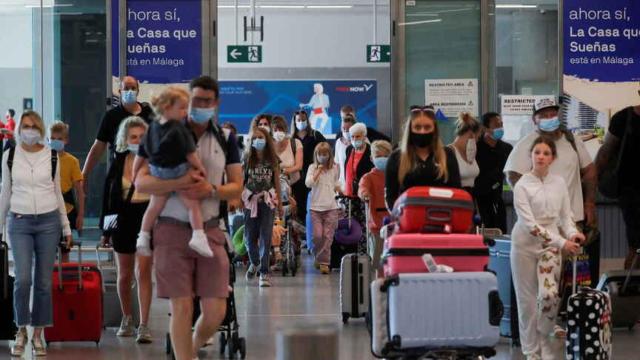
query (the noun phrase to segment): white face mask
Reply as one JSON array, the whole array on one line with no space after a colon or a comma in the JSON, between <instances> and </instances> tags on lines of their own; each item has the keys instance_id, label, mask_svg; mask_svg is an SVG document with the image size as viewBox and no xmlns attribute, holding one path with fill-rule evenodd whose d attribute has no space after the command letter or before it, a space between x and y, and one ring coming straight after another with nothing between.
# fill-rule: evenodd
<instances>
[{"instance_id":1,"label":"white face mask","mask_svg":"<svg viewBox=\"0 0 640 360\"><path fill-rule=\"evenodd\" d=\"M286 137L286 136L285 132L279 131L275 131L273 135L274 140L278 143L282 142Z\"/></svg>"},{"instance_id":2,"label":"white face mask","mask_svg":"<svg viewBox=\"0 0 640 360\"><path fill-rule=\"evenodd\" d=\"M467 161L473 162L475 159L477 151L476 145L476 141L472 138L467 141L466 148L466 153Z\"/></svg>"},{"instance_id":3,"label":"white face mask","mask_svg":"<svg viewBox=\"0 0 640 360\"><path fill-rule=\"evenodd\" d=\"M21 141L27 145L34 145L38 143L38 142L42 140L42 137L39 131L35 129L25 129L20 131L20 137Z\"/></svg>"}]
</instances>

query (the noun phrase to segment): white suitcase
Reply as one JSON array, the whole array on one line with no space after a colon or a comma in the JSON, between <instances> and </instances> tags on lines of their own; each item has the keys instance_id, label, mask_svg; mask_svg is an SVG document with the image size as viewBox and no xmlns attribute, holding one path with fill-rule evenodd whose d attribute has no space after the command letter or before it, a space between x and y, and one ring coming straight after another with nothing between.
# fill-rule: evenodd
<instances>
[{"instance_id":1,"label":"white suitcase","mask_svg":"<svg viewBox=\"0 0 640 360\"><path fill-rule=\"evenodd\" d=\"M340 304L343 323L347 323L349 318L357 318L364 317L368 314L369 300L370 268L370 260L367 255L349 254L343 257L341 261L340 276Z\"/></svg>"}]
</instances>

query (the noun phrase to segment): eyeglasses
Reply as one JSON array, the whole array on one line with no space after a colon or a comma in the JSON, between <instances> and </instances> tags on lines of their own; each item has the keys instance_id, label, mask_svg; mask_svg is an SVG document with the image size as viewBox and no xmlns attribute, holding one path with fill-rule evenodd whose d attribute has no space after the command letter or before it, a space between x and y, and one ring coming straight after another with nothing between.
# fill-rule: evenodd
<instances>
[{"instance_id":1,"label":"eyeglasses","mask_svg":"<svg viewBox=\"0 0 640 360\"><path fill-rule=\"evenodd\" d=\"M413 105L409 107L411 114L418 113L425 113L435 114L435 110L433 106L429 105Z\"/></svg>"}]
</instances>

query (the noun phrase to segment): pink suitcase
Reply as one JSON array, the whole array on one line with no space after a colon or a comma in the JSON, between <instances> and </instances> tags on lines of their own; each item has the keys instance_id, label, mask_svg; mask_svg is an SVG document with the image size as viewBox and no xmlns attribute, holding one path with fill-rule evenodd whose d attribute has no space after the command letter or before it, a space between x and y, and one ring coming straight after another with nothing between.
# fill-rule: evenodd
<instances>
[{"instance_id":1,"label":"pink suitcase","mask_svg":"<svg viewBox=\"0 0 640 360\"><path fill-rule=\"evenodd\" d=\"M486 270L489 262L489 247L493 241L480 235L472 234L394 234L387 239L384 244L383 269L386 277L402 273L420 273L429 272L422 258L423 254L431 254L437 264L447 265L453 268L455 272L477 272Z\"/></svg>"}]
</instances>

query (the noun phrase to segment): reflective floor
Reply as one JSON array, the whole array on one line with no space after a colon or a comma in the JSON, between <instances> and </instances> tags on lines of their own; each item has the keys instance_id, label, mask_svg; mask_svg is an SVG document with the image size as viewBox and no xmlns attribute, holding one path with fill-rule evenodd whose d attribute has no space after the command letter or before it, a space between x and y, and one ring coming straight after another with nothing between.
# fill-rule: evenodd
<instances>
[{"instance_id":1,"label":"reflective floor","mask_svg":"<svg viewBox=\"0 0 640 360\"><path fill-rule=\"evenodd\" d=\"M246 283L242 269L238 269L238 281L236 285L236 292L241 336L245 337L247 342L247 359L276 359L276 335L280 329L302 322L309 322L331 324L339 331L339 359L374 359L370 352L369 336L363 320L351 320L348 325L343 326L338 315L338 298L339 280L337 272L327 276L319 275L313 268L311 259L305 255L302 270L295 278L274 276L272 288L259 288L256 282ZM81 360L122 359L166 359L164 338L168 323L168 303L163 300L154 299L152 311L151 327L155 341L149 345L137 345L133 338L116 338L114 329L106 329L99 347L92 343L68 343L51 345L47 359ZM620 360L640 359L640 332L616 331L614 335L614 359ZM493 359L524 359L517 348L511 348L506 340L498 346L499 355ZM200 359L220 359L217 341L214 345L204 348L200 355ZM0 344L0 359L9 359L9 343L3 340ZM557 359L563 359L561 343L557 342Z\"/></svg>"}]
</instances>

